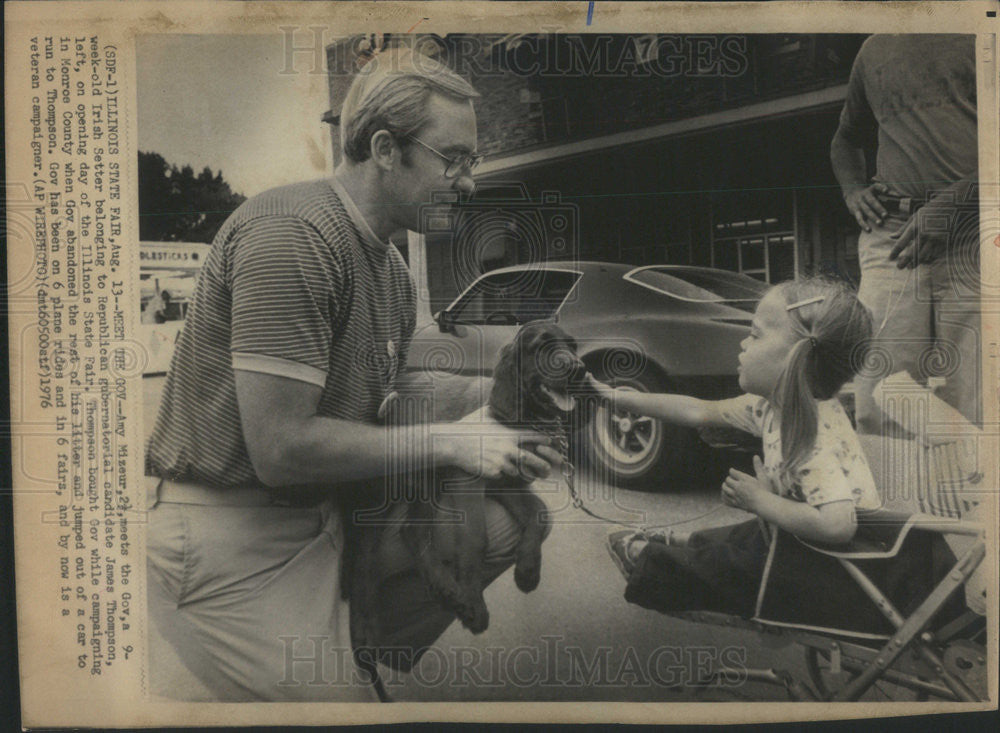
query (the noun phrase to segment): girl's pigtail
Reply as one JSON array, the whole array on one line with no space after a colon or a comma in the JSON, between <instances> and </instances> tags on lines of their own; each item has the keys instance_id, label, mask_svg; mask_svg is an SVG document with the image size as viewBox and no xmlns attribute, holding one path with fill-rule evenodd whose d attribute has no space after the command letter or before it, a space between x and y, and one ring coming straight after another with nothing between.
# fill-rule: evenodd
<instances>
[{"instance_id":1,"label":"girl's pigtail","mask_svg":"<svg viewBox=\"0 0 1000 733\"><path fill-rule=\"evenodd\" d=\"M775 398L781 417L780 432L783 464L782 471L782 483L788 482L795 474L796 470L806 459L815 442L818 420L818 409L811 385L810 373L816 358L814 340L807 337L799 340L793 347L787 364L775 388Z\"/></svg>"}]
</instances>

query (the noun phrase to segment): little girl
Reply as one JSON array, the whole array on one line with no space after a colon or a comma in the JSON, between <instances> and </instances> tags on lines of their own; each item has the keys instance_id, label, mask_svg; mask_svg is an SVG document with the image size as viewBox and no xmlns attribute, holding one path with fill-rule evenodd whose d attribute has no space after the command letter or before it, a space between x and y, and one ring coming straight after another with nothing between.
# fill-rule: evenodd
<instances>
[{"instance_id":1,"label":"little girl","mask_svg":"<svg viewBox=\"0 0 1000 733\"><path fill-rule=\"evenodd\" d=\"M708 401L675 394L648 394L611 388L594 380L591 385L602 397L629 411L692 427L733 426L763 438L763 461L754 456L755 476L731 469L722 487L722 502L757 515L757 519L739 525L695 532L683 547L669 539L628 532L612 533L608 549L628 580L626 600L661 611L706 610L750 616L759 611L759 590L780 529L810 543L837 546L851 541L856 529L855 510L877 509L881 504L867 463L848 417L835 395L862 362L864 345L872 334L871 316L849 288L823 278L785 282L772 288L760 302L739 356L739 385L747 394L730 400ZM777 586L809 596L808 583L826 585L827 580L793 573L780 578Z\"/></svg>"}]
</instances>

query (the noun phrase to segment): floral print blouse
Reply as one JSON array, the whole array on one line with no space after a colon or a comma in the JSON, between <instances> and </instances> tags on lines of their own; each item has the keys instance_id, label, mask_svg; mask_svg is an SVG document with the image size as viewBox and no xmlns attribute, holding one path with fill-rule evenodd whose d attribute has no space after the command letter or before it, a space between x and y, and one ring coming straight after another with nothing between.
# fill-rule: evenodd
<instances>
[{"instance_id":1,"label":"floral print blouse","mask_svg":"<svg viewBox=\"0 0 1000 733\"><path fill-rule=\"evenodd\" d=\"M879 509L881 502L867 460L843 407L837 399L819 401L817 435L813 449L791 480L791 485L782 485L780 477L783 469L779 416L765 398L749 394L715 403L720 416L732 426L762 438L764 470L775 492L782 496L817 506L838 501L851 500L859 510Z\"/></svg>"}]
</instances>

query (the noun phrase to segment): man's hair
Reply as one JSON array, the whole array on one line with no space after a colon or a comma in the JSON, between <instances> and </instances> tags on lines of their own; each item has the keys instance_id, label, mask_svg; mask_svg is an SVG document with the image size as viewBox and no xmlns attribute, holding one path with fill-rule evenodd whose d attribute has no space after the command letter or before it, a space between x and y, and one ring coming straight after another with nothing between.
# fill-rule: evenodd
<instances>
[{"instance_id":1,"label":"man's hair","mask_svg":"<svg viewBox=\"0 0 1000 733\"><path fill-rule=\"evenodd\" d=\"M468 82L439 61L404 48L396 48L379 54L359 71L346 96L341 113L341 144L345 157L354 162L362 162L370 157L371 137L380 130L386 130L404 144L407 136L413 134L428 122L428 101L432 92L439 92L461 100L480 96Z\"/></svg>"}]
</instances>

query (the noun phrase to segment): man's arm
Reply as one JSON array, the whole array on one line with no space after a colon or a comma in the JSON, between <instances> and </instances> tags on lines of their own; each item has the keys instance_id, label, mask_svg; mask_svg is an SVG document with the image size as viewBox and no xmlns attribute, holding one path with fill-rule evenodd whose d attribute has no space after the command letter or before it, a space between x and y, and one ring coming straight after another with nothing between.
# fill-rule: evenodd
<instances>
[{"instance_id":1,"label":"man's arm","mask_svg":"<svg viewBox=\"0 0 1000 733\"><path fill-rule=\"evenodd\" d=\"M861 228L870 232L872 224L881 224L888 213L875 194L887 192L887 187L881 183L867 184L867 161L863 147L855 143L841 125L835 134L831 143L831 162L835 176L840 184L846 206Z\"/></svg>"},{"instance_id":2,"label":"man's arm","mask_svg":"<svg viewBox=\"0 0 1000 733\"><path fill-rule=\"evenodd\" d=\"M559 460L558 453L546 446L547 438L539 433L513 430L492 422L488 424L488 438L482 440L483 425L470 423L428 424L391 428L319 416L316 411L322 388L306 382L258 372L236 370L236 389L241 421L249 456L260 479L269 486L332 483L384 475L395 466L453 465L471 474L494 478L502 474L517 476L521 466L534 477L545 477ZM538 451L546 460L521 447L520 443L536 443Z\"/></svg>"},{"instance_id":3,"label":"man's arm","mask_svg":"<svg viewBox=\"0 0 1000 733\"><path fill-rule=\"evenodd\" d=\"M879 183L868 185L865 143L877 132L878 126L866 93L865 82L865 58L868 41L860 49L853 64L837 130L831 142L831 163L836 178L840 185L846 206L861 228L870 232L872 224L881 224L887 213L875 193L887 191L886 185Z\"/></svg>"},{"instance_id":4,"label":"man's arm","mask_svg":"<svg viewBox=\"0 0 1000 733\"><path fill-rule=\"evenodd\" d=\"M936 195L923 207L914 214L901 229L892 235L896 242L889 256L889 260L896 260L898 268L914 268L919 264L931 262L941 256L960 234L963 223L956 220L962 210L973 211L977 222L979 202L977 180L963 179L956 182ZM966 227L970 231L978 231L978 227Z\"/></svg>"}]
</instances>

